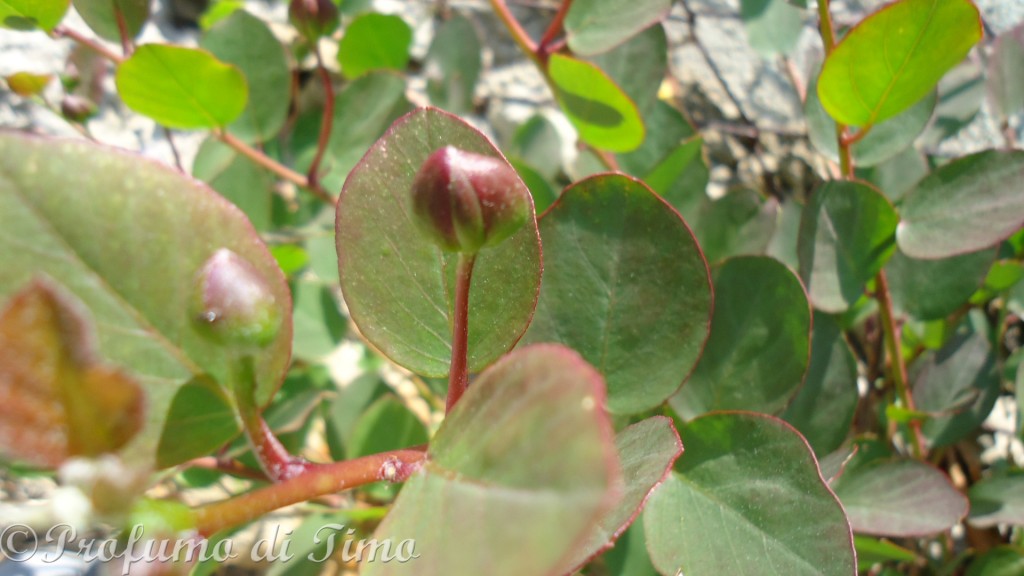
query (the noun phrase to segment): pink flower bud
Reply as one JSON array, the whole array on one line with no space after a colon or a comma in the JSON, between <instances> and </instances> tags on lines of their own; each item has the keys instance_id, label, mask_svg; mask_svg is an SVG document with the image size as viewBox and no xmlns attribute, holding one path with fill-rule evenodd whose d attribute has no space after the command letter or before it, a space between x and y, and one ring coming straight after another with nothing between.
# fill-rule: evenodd
<instances>
[{"instance_id":1,"label":"pink flower bud","mask_svg":"<svg viewBox=\"0 0 1024 576\"><path fill-rule=\"evenodd\" d=\"M525 224L532 209L530 193L511 166L499 158L471 153L448 146L433 152L420 168L414 179L412 188L414 217L421 230L446 251L474 253L484 247L496 245L509 237Z\"/></svg>"}]
</instances>

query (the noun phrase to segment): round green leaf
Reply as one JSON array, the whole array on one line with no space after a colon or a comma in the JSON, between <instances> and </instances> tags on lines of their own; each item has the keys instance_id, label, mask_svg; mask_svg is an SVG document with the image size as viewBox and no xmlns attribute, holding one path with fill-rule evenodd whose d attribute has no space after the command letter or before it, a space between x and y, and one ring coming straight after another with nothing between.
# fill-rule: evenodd
<instances>
[{"instance_id":1,"label":"round green leaf","mask_svg":"<svg viewBox=\"0 0 1024 576\"><path fill-rule=\"evenodd\" d=\"M428 431L423 423L395 395L387 394L378 399L366 408L353 426L350 440L347 446L351 458L363 456L425 444L429 439Z\"/></svg>"},{"instance_id":2,"label":"round green leaf","mask_svg":"<svg viewBox=\"0 0 1024 576\"><path fill-rule=\"evenodd\" d=\"M622 477L612 441L612 430L604 409L603 388L600 375L572 351L560 346L538 345L512 352L478 377L445 420L432 441L427 462L407 480L394 506L373 537L382 542L389 538L395 544L411 538L420 557L410 562L365 562L361 572L364 576L443 574L447 576L511 576L552 574L593 529L601 513L613 505Z\"/></svg>"},{"instance_id":3,"label":"round green leaf","mask_svg":"<svg viewBox=\"0 0 1024 576\"><path fill-rule=\"evenodd\" d=\"M713 200L699 190L697 196L700 206L689 221L708 261L714 264L730 256L744 255L756 255L764 253L773 234L778 217L779 205L774 199L766 199L756 191L748 189L740 189L727 192L724 196Z\"/></svg>"},{"instance_id":4,"label":"round green leaf","mask_svg":"<svg viewBox=\"0 0 1024 576\"><path fill-rule=\"evenodd\" d=\"M914 141L924 130L933 115L938 99L937 93L933 91L907 110L874 126L864 138L853 144L851 151L854 164L859 168L874 166L891 158L912 145ZM821 152L833 160L839 162L836 128L835 121L831 118L822 106L817 93L817 79L813 77L808 87L804 108L808 126L808 135L813 145Z\"/></svg>"},{"instance_id":5,"label":"round green leaf","mask_svg":"<svg viewBox=\"0 0 1024 576\"><path fill-rule=\"evenodd\" d=\"M242 113L228 128L231 133L248 142L265 142L277 136L287 116L291 98L291 76L284 48L263 21L243 10L237 10L204 33L201 46L223 62L237 66L245 76L249 91L248 103Z\"/></svg>"},{"instance_id":6,"label":"round green leaf","mask_svg":"<svg viewBox=\"0 0 1024 576\"><path fill-rule=\"evenodd\" d=\"M118 67L116 78L117 89L125 104L134 111L149 117L166 126L174 128L212 128L225 126L237 118L245 108L248 96L245 76L237 67L221 62L209 53L202 50L166 45L147 44L140 47Z\"/></svg>"},{"instance_id":7,"label":"round green leaf","mask_svg":"<svg viewBox=\"0 0 1024 576\"><path fill-rule=\"evenodd\" d=\"M48 32L61 22L72 0L0 0L0 25L14 30L29 31L38 28Z\"/></svg>"},{"instance_id":8,"label":"round green leaf","mask_svg":"<svg viewBox=\"0 0 1024 576\"><path fill-rule=\"evenodd\" d=\"M129 457L151 463L172 399L180 386L202 375L223 384L229 381L231 351L201 335L193 321L191 301L195 276L207 259L224 247L248 261L268 285L283 326L272 342L255 358L258 403L265 404L276 390L288 364L291 339L291 298L282 273L244 215L227 201L198 182L164 166L130 154L83 142L54 141L9 133L0 136L0 253L4 253L4 265L0 270L0 298L9 294L37 274L46 274L75 294L90 310L97 323L99 354L108 362L124 367L143 386L148 404L144 430L129 447Z\"/></svg>"},{"instance_id":9,"label":"round green leaf","mask_svg":"<svg viewBox=\"0 0 1024 576\"><path fill-rule=\"evenodd\" d=\"M253 162L214 137L210 137L200 146L193 163L193 175L207 183L219 193L242 210L258 230L263 231L268 230L272 225L274 190L276 180L273 174Z\"/></svg>"},{"instance_id":10,"label":"round green leaf","mask_svg":"<svg viewBox=\"0 0 1024 576\"><path fill-rule=\"evenodd\" d=\"M664 27L658 23L612 50L594 57L591 61L603 71L636 105L642 116L646 116L658 101L657 94L668 69L668 41Z\"/></svg>"},{"instance_id":11,"label":"round green leaf","mask_svg":"<svg viewBox=\"0 0 1024 576\"><path fill-rule=\"evenodd\" d=\"M857 365L855 357L844 339L839 325L834 317L820 312L814 314L810 364L804 384L784 413L784 419L800 431L817 454L823 456L831 453L841 446L849 433L859 398L857 387Z\"/></svg>"},{"instance_id":12,"label":"round green leaf","mask_svg":"<svg viewBox=\"0 0 1024 576\"><path fill-rule=\"evenodd\" d=\"M74 7L88 25L97 35L111 42L121 42L121 33L118 23L117 12L121 13L128 35L132 38L137 37L150 15L150 0L73 0Z\"/></svg>"},{"instance_id":13,"label":"round green leaf","mask_svg":"<svg viewBox=\"0 0 1024 576\"><path fill-rule=\"evenodd\" d=\"M987 273L995 260L997 248L936 260L923 260L911 258L897 250L886 266L886 271L894 307L922 320L936 320L945 318L967 302L984 281Z\"/></svg>"},{"instance_id":14,"label":"round green leaf","mask_svg":"<svg viewBox=\"0 0 1024 576\"><path fill-rule=\"evenodd\" d=\"M797 432L780 420L765 415L749 413L716 413L696 419L679 429L687 452L676 462L675 473L653 493L644 512L644 528L653 563L660 573L692 576L783 574L790 576L849 576L856 572L852 534L840 503L825 483L810 448Z\"/></svg>"},{"instance_id":15,"label":"round green leaf","mask_svg":"<svg viewBox=\"0 0 1024 576\"><path fill-rule=\"evenodd\" d=\"M710 335L702 357L681 390L669 400L672 406L683 418L693 418L708 411L724 409L746 409L769 413L781 411L801 386L809 362L811 323L811 311L800 280L786 267L771 257L744 257L730 258L713 271L715 302Z\"/></svg>"},{"instance_id":16,"label":"round green leaf","mask_svg":"<svg viewBox=\"0 0 1024 576\"><path fill-rule=\"evenodd\" d=\"M309 281L299 280L294 284L293 297L294 301L293 322L293 353L295 357L309 361L318 361L332 352L340 342L346 331L347 323L339 308L335 293L329 286Z\"/></svg>"},{"instance_id":17,"label":"round green leaf","mask_svg":"<svg viewBox=\"0 0 1024 576\"><path fill-rule=\"evenodd\" d=\"M912 106L934 89L940 78L963 59L983 35L979 11L970 0L900 0L885 7L863 20L848 33L825 60L818 86L818 94L823 106L833 118L845 125L867 127L897 115Z\"/></svg>"},{"instance_id":18,"label":"round green leaf","mask_svg":"<svg viewBox=\"0 0 1024 576\"><path fill-rule=\"evenodd\" d=\"M592 0L585 2L576 2L571 5L564 22L568 44L573 53L586 56L605 52L617 46L667 16L672 4L670 0Z\"/></svg>"},{"instance_id":19,"label":"round green leaf","mask_svg":"<svg viewBox=\"0 0 1024 576\"><path fill-rule=\"evenodd\" d=\"M403 70L408 62L413 31L400 16L375 13L366 13L359 16L347 27L338 47L337 59L346 78L353 79L373 70L387 69L396 70Z\"/></svg>"},{"instance_id":20,"label":"round green leaf","mask_svg":"<svg viewBox=\"0 0 1024 576\"><path fill-rule=\"evenodd\" d=\"M653 408L675 392L698 359L708 335L712 298L708 269L695 238L678 214L641 182L623 175L600 175L586 179L565 190L558 201L542 216L540 228L546 269L536 313L525 342L559 342L574 349L606 376L610 410L615 413L634 413Z\"/></svg>"},{"instance_id":21,"label":"round green leaf","mask_svg":"<svg viewBox=\"0 0 1024 576\"><path fill-rule=\"evenodd\" d=\"M958 524L967 512L967 499L952 485L948 477L936 468L914 460L882 460L850 468L831 484L844 507L853 530L858 533L898 537L919 537L943 532Z\"/></svg>"},{"instance_id":22,"label":"round green leaf","mask_svg":"<svg viewBox=\"0 0 1024 576\"><path fill-rule=\"evenodd\" d=\"M454 116L429 107L411 113L398 120L351 172L340 197L337 213L337 244L341 283L351 316L365 337L391 359L409 369L428 376L442 376L448 373L451 351L450 311L454 294L455 255L443 252L413 224L411 189L414 174L431 153L447 144L471 152L502 158L501 154L481 133ZM540 238L532 216L525 227L504 243L481 251L477 256L470 293L469 346L469 369L478 371L512 347L526 329L533 314L540 283Z\"/></svg>"},{"instance_id":23,"label":"round green leaf","mask_svg":"<svg viewBox=\"0 0 1024 576\"><path fill-rule=\"evenodd\" d=\"M636 105L602 70L593 64L554 53L550 58L548 70L555 90L555 95L561 107L577 130L582 140L598 148L616 152L626 152L636 149L644 141L645 129Z\"/></svg>"},{"instance_id":24,"label":"round green leaf","mask_svg":"<svg viewBox=\"0 0 1024 576\"><path fill-rule=\"evenodd\" d=\"M1019 189L1024 176L1024 151L994 151L990 150L961 158L941 167L920 182L917 187L906 195L900 209L901 220L897 232L900 249L910 257L935 259L973 252L992 246L1016 232L1024 225L1024 196Z\"/></svg>"},{"instance_id":25,"label":"round green leaf","mask_svg":"<svg viewBox=\"0 0 1024 576\"><path fill-rule=\"evenodd\" d=\"M809 204L803 211L798 242L800 273L816 308L829 312L843 312L863 295L866 283L877 274L895 248L894 234L899 218L888 200L882 194L865 184L849 181L830 181L814 192Z\"/></svg>"}]
</instances>

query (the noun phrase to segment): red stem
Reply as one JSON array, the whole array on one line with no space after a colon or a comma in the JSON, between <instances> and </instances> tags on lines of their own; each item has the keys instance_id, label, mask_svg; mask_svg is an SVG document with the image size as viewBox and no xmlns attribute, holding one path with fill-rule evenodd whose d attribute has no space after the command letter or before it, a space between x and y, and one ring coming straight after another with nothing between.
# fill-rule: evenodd
<instances>
[{"instance_id":1,"label":"red stem","mask_svg":"<svg viewBox=\"0 0 1024 576\"><path fill-rule=\"evenodd\" d=\"M62 25L53 28L53 34L71 39L75 42L89 48L102 56L106 59L118 64L122 62L124 58L107 48L99 42Z\"/></svg>"},{"instance_id":2,"label":"red stem","mask_svg":"<svg viewBox=\"0 0 1024 576\"><path fill-rule=\"evenodd\" d=\"M332 128L334 109L334 91L328 71L323 64L318 45L313 43L313 50L317 64L317 69L325 94L326 101L324 107L316 154L307 173L307 177L310 187L319 188L319 168L329 140Z\"/></svg>"},{"instance_id":3,"label":"red stem","mask_svg":"<svg viewBox=\"0 0 1024 576\"><path fill-rule=\"evenodd\" d=\"M538 44L536 50L537 55L541 60L546 61L552 52L552 43L562 30L565 17L571 6L573 0L562 0L560 7Z\"/></svg>"},{"instance_id":4,"label":"red stem","mask_svg":"<svg viewBox=\"0 0 1024 576\"><path fill-rule=\"evenodd\" d=\"M456 276L456 294L454 308L452 347L448 393L446 407L446 412L450 412L466 390L468 383L467 358L468 352L468 324L469 296L472 273L475 260L475 254L463 254L459 254Z\"/></svg>"},{"instance_id":5,"label":"red stem","mask_svg":"<svg viewBox=\"0 0 1024 576\"><path fill-rule=\"evenodd\" d=\"M256 163L277 175L283 179L308 190L325 203L333 205L336 201L324 190L318 186L311 186L307 178L301 174L273 160L260 151L252 147L223 130L217 130L213 133L223 142Z\"/></svg>"},{"instance_id":6,"label":"red stem","mask_svg":"<svg viewBox=\"0 0 1024 576\"><path fill-rule=\"evenodd\" d=\"M421 466L427 455L424 446L371 455L347 461L312 466L300 475L279 483L263 487L230 499L203 506L194 511L195 527L200 534L207 537L219 531L246 523L274 510L321 496L379 481L403 482Z\"/></svg>"},{"instance_id":7,"label":"red stem","mask_svg":"<svg viewBox=\"0 0 1024 576\"><path fill-rule=\"evenodd\" d=\"M892 379L898 395L907 410L916 411L915 403L909 388L907 367L901 349L901 332L896 323L890 290L884 270L878 272L876 279L877 287L877 297L879 304L885 341L891 365ZM912 418L909 423L912 450L915 458L922 460L927 457L920 421Z\"/></svg>"},{"instance_id":8,"label":"red stem","mask_svg":"<svg viewBox=\"0 0 1024 576\"><path fill-rule=\"evenodd\" d=\"M114 12L121 42L123 55L127 58L133 53L133 40L128 31L127 25L124 14L116 2L113 2Z\"/></svg>"},{"instance_id":9,"label":"red stem","mask_svg":"<svg viewBox=\"0 0 1024 576\"><path fill-rule=\"evenodd\" d=\"M539 57L537 44L532 40L512 13L504 0L490 0L492 8L502 21L511 34L514 40L523 52L535 62L543 70L547 70Z\"/></svg>"}]
</instances>

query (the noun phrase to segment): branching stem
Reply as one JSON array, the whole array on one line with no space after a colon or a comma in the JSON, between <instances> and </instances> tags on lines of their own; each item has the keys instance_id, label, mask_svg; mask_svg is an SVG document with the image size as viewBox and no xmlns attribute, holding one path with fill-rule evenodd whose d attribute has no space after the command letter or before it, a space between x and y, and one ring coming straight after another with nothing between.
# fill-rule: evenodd
<instances>
[{"instance_id":1,"label":"branching stem","mask_svg":"<svg viewBox=\"0 0 1024 576\"><path fill-rule=\"evenodd\" d=\"M214 134L223 142L248 158L260 166L270 171L283 179L309 191L326 204L334 205L334 199L320 186L311 186L307 178L301 174L284 165L277 162L224 130L215 130Z\"/></svg>"}]
</instances>

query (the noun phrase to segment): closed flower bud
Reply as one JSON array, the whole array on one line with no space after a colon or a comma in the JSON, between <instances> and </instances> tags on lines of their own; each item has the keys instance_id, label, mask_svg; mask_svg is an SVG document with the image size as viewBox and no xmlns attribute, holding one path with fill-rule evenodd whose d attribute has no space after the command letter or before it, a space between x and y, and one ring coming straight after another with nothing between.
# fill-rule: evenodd
<instances>
[{"instance_id":1,"label":"closed flower bud","mask_svg":"<svg viewBox=\"0 0 1024 576\"><path fill-rule=\"evenodd\" d=\"M194 322L203 334L218 342L237 347L262 347L272 342L281 327L282 320L275 298L266 280L248 261L228 249L221 249L208 259L196 276L192 302Z\"/></svg>"},{"instance_id":2,"label":"closed flower bud","mask_svg":"<svg viewBox=\"0 0 1024 576\"><path fill-rule=\"evenodd\" d=\"M289 20L299 33L310 42L314 42L321 37L331 34L337 26L339 21L339 13L337 8L331 0L291 0L289 7Z\"/></svg>"},{"instance_id":3,"label":"closed flower bud","mask_svg":"<svg viewBox=\"0 0 1024 576\"><path fill-rule=\"evenodd\" d=\"M61 111L64 117L75 122L83 122L94 114L97 108L96 105L87 99L76 95L66 95L61 103Z\"/></svg>"},{"instance_id":4,"label":"closed flower bud","mask_svg":"<svg viewBox=\"0 0 1024 576\"><path fill-rule=\"evenodd\" d=\"M474 253L484 247L496 245L509 237L526 223L532 207L530 193L511 166L498 158L467 152L448 146L433 152L420 168L413 181L412 194L414 218L423 232L447 251Z\"/></svg>"}]
</instances>

